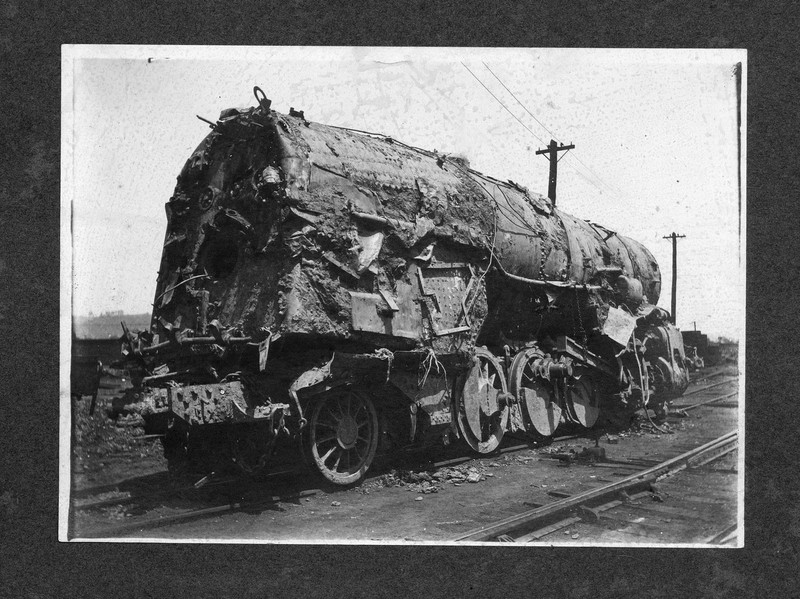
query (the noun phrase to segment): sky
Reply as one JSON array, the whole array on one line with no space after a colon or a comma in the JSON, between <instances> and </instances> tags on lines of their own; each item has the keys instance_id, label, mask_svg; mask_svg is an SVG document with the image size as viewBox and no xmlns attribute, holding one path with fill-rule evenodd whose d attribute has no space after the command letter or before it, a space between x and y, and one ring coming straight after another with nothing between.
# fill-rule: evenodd
<instances>
[{"instance_id":1,"label":"sky","mask_svg":"<svg viewBox=\"0 0 800 599\"><path fill-rule=\"evenodd\" d=\"M215 121L224 108L254 106L253 86L261 86L276 111L303 110L308 120L385 134L413 146L467 157L473 169L503 180L510 179L546 196L549 164L545 157L534 154L552 139L577 146L560 157L556 203L560 209L640 241L654 254L662 270L661 306L669 310L672 275L672 243L663 237L673 232L686 236L678 241L677 327L737 339L744 334L744 209L739 212L735 63L747 61L744 50L652 50L268 47L63 46L62 57L62 281L64 314L86 315L120 310L129 313L150 312L166 225L164 206L173 192L180 168L210 129L196 115Z\"/></svg>"}]
</instances>

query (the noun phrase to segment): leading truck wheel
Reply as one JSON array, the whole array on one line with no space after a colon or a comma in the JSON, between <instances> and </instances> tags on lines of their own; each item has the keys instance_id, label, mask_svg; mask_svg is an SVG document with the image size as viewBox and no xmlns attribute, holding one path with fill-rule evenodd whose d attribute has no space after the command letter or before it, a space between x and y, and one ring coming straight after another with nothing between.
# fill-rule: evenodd
<instances>
[{"instance_id":1,"label":"leading truck wheel","mask_svg":"<svg viewBox=\"0 0 800 599\"><path fill-rule=\"evenodd\" d=\"M498 395L508 392L501 365L487 349L477 348L473 360L473 366L469 371L463 385L457 405L457 424L460 434L471 448L479 453L484 454L492 452L499 446L508 422L510 409L506 401L499 401Z\"/></svg>"},{"instance_id":2,"label":"leading truck wheel","mask_svg":"<svg viewBox=\"0 0 800 599\"><path fill-rule=\"evenodd\" d=\"M350 389L337 389L317 398L310 415L307 434L307 449L311 463L326 480L339 485L348 485L360 481L364 476L375 456L378 440L378 422L377 413L372 401L367 394Z\"/></svg>"}]
</instances>

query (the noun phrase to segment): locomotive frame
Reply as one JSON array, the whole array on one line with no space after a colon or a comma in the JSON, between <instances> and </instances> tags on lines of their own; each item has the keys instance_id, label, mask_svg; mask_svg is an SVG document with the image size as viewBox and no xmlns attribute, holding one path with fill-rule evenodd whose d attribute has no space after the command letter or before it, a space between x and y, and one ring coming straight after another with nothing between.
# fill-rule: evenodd
<instances>
[{"instance_id":1,"label":"locomotive frame","mask_svg":"<svg viewBox=\"0 0 800 599\"><path fill-rule=\"evenodd\" d=\"M172 466L234 464L251 475L264 470L278 442L299 442L310 465L332 483L346 485L360 481L378 452L461 439L480 454L495 451L507 430L549 437L563 420L590 428L606 419L621 420L642 406L662 415L668 402L689 385L681 336L665 311L657 307L661 276L652 255L639 243L560 211L547 198L474 171L462 159L407 146L391 138L313 123L302 112L276 113L258 87L256 108L223 111L210 133L186 163L167 207L168 223L150 330L133 333L125 328L126 364L136 375L128 400L144 417L151 432L164 432L165 453Z\"/></svg>"}]
</instances>

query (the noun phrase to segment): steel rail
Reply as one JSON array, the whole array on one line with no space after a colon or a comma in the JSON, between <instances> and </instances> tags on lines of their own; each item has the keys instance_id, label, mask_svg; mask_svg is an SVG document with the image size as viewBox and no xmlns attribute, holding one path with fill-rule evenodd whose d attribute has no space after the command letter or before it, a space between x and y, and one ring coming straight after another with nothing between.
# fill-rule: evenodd
<instances>
[{"instance_id":1,"label":"steel rail","mask_svg":"<svg viewBox=\"0 0 800 599\"><path fill-rule=\"evenodd\" d=\"M483 459L492 459L508 453L512 453L528 449L537 449L543 446L534 439L529 442L500 448L491 453L478 455L472 454L431 463L429 467L435 469L453 466L472 461ZM550 446L557 443L574 439L584 438L588 435L575 434L571 434L547 439L547 445Z\"/></svg>"},{"instance_id":2,"label":"steel rail","mask_svg":"<svg viewBox=\"0 0 800 599\"><path fill-rule=\"evenodd\" d=\"M737 446L738 431L731 431L725 435L650 468L638 472L619 481L595 488L501 520L478 528L452 539L457 542L487 542L521 528L530 529L537 522L544 522L589 503L601 501L639 487L647 487L659 478L696 464L705 456L716 453L715 458L731 450Z\"/></svg>"},{"instance_id":3,"label":"steel rail","mask_svg":"<svg viewBox=\"0 0 800 599\"><path fill-rule=\"evenodd\" d=\"M714 388L722 385L738 381L738 377L732 377L732 378L716 383L696 389L684 393L680 396L683 397L699 393L708 389Z\"/></svg>"},{"instance_id":4,"label":"steel rail","mask_svg":"<svg viewBox=\"0 0 800 599\"><path fill-rule=\"evenodd\" d=\"M72 507L77 511L88 511L105 507L119 506L131 504L139 502L152 502L172 497L178 497L187 492L197 492L200 487L195 484L173 489L169 489L141 495L131 495L119 497L115 497L91 502L81 503L75 502ZM216 486L238 482L237 479L231 478L223 480L216 481L203 486L207 488L211 486Z\"/></svg>"},{"instance_id":5,"label":"steel rail","mask_svg":"<svg viewBox=\"0 0 800 599\"><path fill-rule=\"evenodd\" d=\"M140 502L151 502L173 497L180 497L189 492L198 492L202 489L208 490L217 487L229 485L240 485L239 490L257 489L260 483L247 479L244 474L235 476L213 476L209 475L192 484L140 494L115 497L93 501L79 502L84 497L72 497L72 510L77 511L88 511L105 507L120 506ZM90 493L85 497L91 497L92 490L97 494L117 491L119 486L129 481L123 480L116 484L86 489L79 492L83 494ZM281 470L265 474L264 478L269 479L293 473L293 470Z\"/></svg>"},{"instance_id":6,"label":"steel rail","mask_svg":"<svg viewBox=\"0 0 800 599\"><path fill-rule=\"evenodd\" d=\"M153 517L136 522L126 522L120 525L106 528L86 531L75 537L81 539L112 538L132 532L137 532L186 522L223 513L230 513L256 507L277 503L288 500L299 499L315 495L318 491L312 489L290 495L272 496L268 498L252 501L230 502L223 505L197 509L170 515Z\"/></svg>"},{"instance_id":7,"label":"steel rail","mask_svg":"<svg viewBox=\"0 0 800 599\"><path fill-rule=\"evenodd\" d=\"M691 382L695 382L699 380L705 380L714 378L725 375L725 371L727 368L727 366L720 366L718 367L709 367L703 371L699 371L694 374L698 375L694 378L693 378Z\"/></svg>"},{"instance_id":8,"label":"steel rail","mask_svg":"<svg viewBox=\"0 0 800 599\"><path fill-rule=\"evenodd\" d=\"M694 404L682 405L676 405L670 406L670 411L674 410L676 412L683 412L697 408L706 405L718 402L727 399L738 396L740 392L736 391L738 392L731 393L706 400Z\"/></svg>"}]
</instances>

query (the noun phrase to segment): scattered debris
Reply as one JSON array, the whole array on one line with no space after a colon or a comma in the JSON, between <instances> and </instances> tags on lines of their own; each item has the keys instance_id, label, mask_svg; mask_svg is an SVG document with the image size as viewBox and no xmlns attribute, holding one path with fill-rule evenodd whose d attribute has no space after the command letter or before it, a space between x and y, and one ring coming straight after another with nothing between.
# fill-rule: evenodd
<instances>
[{"instance_id":1,"label":"scattered debris","mask_svg":"<svg viewBox=\"0 0 800 599\"><path fill-rule=\"evenodd\" d=\"M571 497L571 494L566 492L555 490L548 492L548 495L559 498L566 498Z\"/></svg>"},{"instance_id":2,"label":"scattered debris","mask_svg":"<svg viewBox=\"0 0 800 599\"><path fill-rule=\"evenodd\" d=\"M332 501L331 504L331 506L337 507L341 505L341 502L337 501Z\"/></svg>"},{"instance_id":3,"label":"scattered debris","mask_svg":"<svg viewBox=\"0 0 800 599\"><path fill-rule=\"evenodd\" d=\"M540 454L550 455L555 454L559 454L567 452L575 453L575 445L571 444L561 444L556 446L554 445L542 448L536 451ZM529 457L524 459L530 459Z\"/></svg>"},{"instance_id":4,"label":"scattered debris","mask_svg":"<svg viewBox=\"0 0 800 599\"><path fill-rule=\"evenodd\" d=\"M144 427L145 422L142 416L136 413L128 415L122 415L118 417L115 423L116 427L120 428L125 427Z\"/></svg>"},{"instance_id":5,"label":"scattered debris","mask_svg":"<svg viewBox=\"0 0 800 599\"><path fill-rule=\"evenodd\" d=\"M605 460L606 455L605 448L599 447L589 447L583 449L577 456L578 459L584 459L590 462L600 462Z\"/></svg>"},{"instance_id":6,"label":"scattered debris","mask_svg":"<svg viewBox=\"0 0 800 599\"><path fill-rule=\"evenodd\" d=\"M410 491L425 494L436 493L443 489L445 483L457 486L465 482L474 483L485 481L487 476L481 466L455 466L453 467L445 467L432 472L416 472L394 469L363 484L358 489L360 493L367 494L371 491L387 487L403 487Z\"/></svg>"},{"instance_id":7,"label":"scattered debris","mask_svg":"<svg viewBox=\"0 0 800 599\"><path fill-rule=\"evenodd\" d=\"M415 498L415 501L422 501L423 499L423 497L421 496L419 496Z\"/></svg>"},{"instance_id":8,"label":"scattered debris","mask_svg":"<svg viewBox=\"0 0 800 599\"><path fill-rule=\"evenodd\" d=\"M581 505L578 509L579 514L582 519L587 522L594 523L598 522L600 520L600 516L598 511L587 506Z\"/></svg>"},{"instance_id":9,"label":"scattered debris","mask_svg":"<svg viewBox=\"0 0 800 599\"><path fill-rule=\"evenodd\" d=\"M651 484L650 487L651 497L652 501L663 503L667 495L660 487L655 484Z\"/></svg>"}]
</instances>

